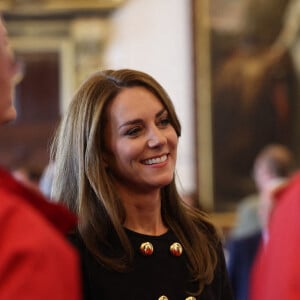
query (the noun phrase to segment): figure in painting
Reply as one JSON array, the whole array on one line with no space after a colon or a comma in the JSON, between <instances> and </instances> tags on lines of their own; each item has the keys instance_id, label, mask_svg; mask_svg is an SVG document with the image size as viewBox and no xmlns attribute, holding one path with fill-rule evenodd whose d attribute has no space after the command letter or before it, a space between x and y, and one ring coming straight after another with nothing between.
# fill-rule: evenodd
<instances>
[{"instance_id":1,"label":"figure in painting","mask_svg":"<svg viewBox=\"0 0 300 300\"><path fill-rule=\"evenodd\" d=\"M291 56L290 49L294 41L296 32L295 28L291 29L291 7L296 5L296 1L277 0L259 1L248 1L245 7L244 26L239 35L233 39L228 39L232 44L222 44L223 50L218 48L217 39L218 34L213 35L212 45L213 55L213 135L216 208L222 209L235 206L239 199L253 192L255 188L249 173L253 161L258 152L266 145L272 143L280 143L293 149L297 148L297 136L296 123L298 118L297 105L297 78L294 63Z\"/></svg>"}]
</instances>

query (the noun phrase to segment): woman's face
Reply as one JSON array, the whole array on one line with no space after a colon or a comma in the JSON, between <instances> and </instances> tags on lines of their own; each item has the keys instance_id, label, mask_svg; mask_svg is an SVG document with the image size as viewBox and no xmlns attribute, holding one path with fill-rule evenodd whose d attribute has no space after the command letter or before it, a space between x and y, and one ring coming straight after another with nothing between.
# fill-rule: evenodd
<instances>
[{"instance_id":1,"label":"woman's face","mask_svg":"<svg viewBox=\"0 0 300 300\"><path fill-rule=\"evenodd\" d=\"M13 83L13 79L17 72L17 68L13 56L13 54L9 45L6 33L6 29L4 25L0 15L0 124L8 122L16 118L16 111L13 104L12 97Z\"/></svg>"},{"instance_id":2,"label":"woman's face","mask_svg":"<svg viewBox=\"0 0 300 300\"><path fill-rule=\"evenodd\" d=\"M108 106L106 113L107 115L107 122L105 132L105 142L107 151L106 156L106 162L116 181L117 187L144 192L160 188L170 183L173 179L177 154L177 149L178 137L170 121L168 113L159 99L146 89L142 87L125 88Z\"/></svg>"}]
</instances>

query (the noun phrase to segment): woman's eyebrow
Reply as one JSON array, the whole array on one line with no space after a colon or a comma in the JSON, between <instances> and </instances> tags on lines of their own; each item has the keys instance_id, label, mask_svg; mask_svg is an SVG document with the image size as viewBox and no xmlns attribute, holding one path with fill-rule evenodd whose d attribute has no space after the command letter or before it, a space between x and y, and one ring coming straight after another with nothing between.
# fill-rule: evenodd
<instances>
[{"instance_id":1,"label":"woman's eyebrow","mask_svg":"<svg viewBox=\"0 0 300 300\"><path fill-rule=\"evenodd\" d=\"M160 110L156 115L156 117L159 117L164 113L168 111L164 108Z\"/></svg>"},{"instance_id":2,"label":"woman's eyebrow","mask_svg":"<svg viewBox=\"0 0 300 300\"><path fill-rule=\"evenodd\" d=\"M118 128L119 129L125 126L131 125L138 124L142 123L144 121L141 119L132 119L134 120L130 120L120 125Z\"/></svg>"},{"instance_id":3,"label":"woman's eyebrow","mask_svg":"<svg viewBox=\"0 0 300 300\"><path fill-rule=\"evenodd\" d=\"M139 124L143 122L143 120L138 118L139 119L136 119L130 120L120 125L118 128L119 129L125 126ZM155 115L156 118L161 116L162 114L166 112L166 109L164 108L162 109L157 113Z\"/></svg>"}]
</instances>

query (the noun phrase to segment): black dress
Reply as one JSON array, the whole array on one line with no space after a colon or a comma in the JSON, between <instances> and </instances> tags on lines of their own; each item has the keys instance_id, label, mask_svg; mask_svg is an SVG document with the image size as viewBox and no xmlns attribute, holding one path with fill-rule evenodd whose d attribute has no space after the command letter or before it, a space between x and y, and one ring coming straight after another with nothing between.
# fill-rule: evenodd
<instances>
[{"instance_id":1,"label":"black dress","mask_svg":"<svg viewBox=\"0 0 300 300\"><path fill-rule=\"evenodd\" d=\"M224 257L222 248L219 249L220 256L219 261L212 284L206 286L204 290L200 296L196 298L187 298L192 295L190 292L196 290L197 286L191 279L187 266L187 260L184 253L180 256L175 256L170 253L170 245L178 240L171 230L160 236L149 236L126 230L129 238L136 252L133 269L125 273L121 273L107 269L96 260L86 248L79 236L75 235L70 236L71 242L77 247L80 252L82 263L83 286L84 294L84 300L118 300L122 299L127 300L181 300L190 299L213 300L231 300L233 299L225 265ZM143 255L139 250L140 245L145 242L150 242L153 246L154 250L152 255L148 256Z\"/></svg>"}]
</instances>

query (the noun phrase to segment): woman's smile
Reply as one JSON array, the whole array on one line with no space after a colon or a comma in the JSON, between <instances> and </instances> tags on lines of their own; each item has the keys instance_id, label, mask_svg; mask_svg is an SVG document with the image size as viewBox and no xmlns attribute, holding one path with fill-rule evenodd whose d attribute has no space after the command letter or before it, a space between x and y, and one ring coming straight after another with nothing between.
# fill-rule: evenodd
<instances>
[{"instance_id":1,"label":"woman's smile","mask_svg":"<svg viewBox=\"0 0 300 300\"><path fill-rule=\"evenodd\" d=\"M144 164L149 165L155 165L163 163L167 161L168 156L166 154L162 155L163 156L153 158L147 159L141 162Z\"/></svg>"}]
</instances>

